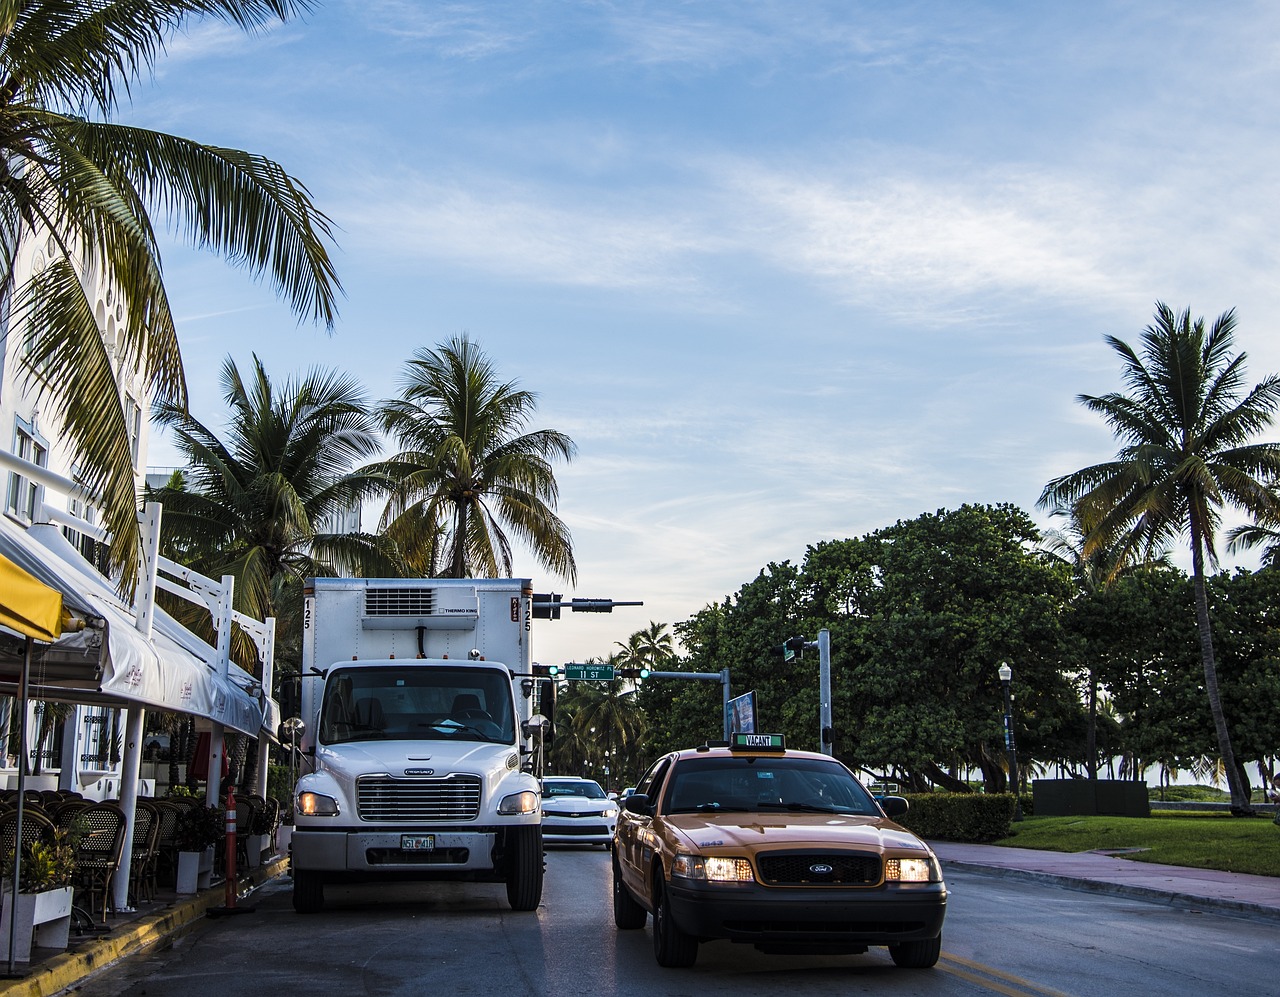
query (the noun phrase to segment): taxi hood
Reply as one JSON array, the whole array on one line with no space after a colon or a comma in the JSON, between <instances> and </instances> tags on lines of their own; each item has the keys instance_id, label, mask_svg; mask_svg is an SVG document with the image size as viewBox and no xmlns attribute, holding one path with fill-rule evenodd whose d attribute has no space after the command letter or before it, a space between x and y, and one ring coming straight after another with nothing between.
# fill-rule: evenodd
<instances>
[{"instance_id":1,"label":"taxi hood","mask_svg":"<svg viewBox=\"0 0 1280 997\"><path fill-rule=\"evenodd\" d=\"M665 818L668 827L686 839L691 849L697 851L722 848L755 850L763 847L850 848L883 849L928 852L927 846L914 834L883 817L818 813L783 813L777 814L756 813L691 814L670 815Z\"/></svg>"}]
</instances>

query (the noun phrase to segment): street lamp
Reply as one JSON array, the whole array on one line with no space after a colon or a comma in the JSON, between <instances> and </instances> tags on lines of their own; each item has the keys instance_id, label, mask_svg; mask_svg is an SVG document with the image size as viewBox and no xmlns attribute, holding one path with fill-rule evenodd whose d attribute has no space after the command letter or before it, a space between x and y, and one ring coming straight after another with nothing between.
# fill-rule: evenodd
<instances>
[{"instance_id":1,"label":"street lamp","mask_svg":"<svg viewBox=\"0 0 1280 997\"><path fill-rule=\"evenodd\" d=\"M1014 808L1013 821L1023 820L1018 792L1018 774L1016 756L1016 747L1012 721L1013 698L1011 690L1012 668L1007 662L1001 662L998 671L1003 688L1004 700L1004 728L1005 744L1008 758L1009 776L1014 796Z\"/></svg>"}]
</instances>

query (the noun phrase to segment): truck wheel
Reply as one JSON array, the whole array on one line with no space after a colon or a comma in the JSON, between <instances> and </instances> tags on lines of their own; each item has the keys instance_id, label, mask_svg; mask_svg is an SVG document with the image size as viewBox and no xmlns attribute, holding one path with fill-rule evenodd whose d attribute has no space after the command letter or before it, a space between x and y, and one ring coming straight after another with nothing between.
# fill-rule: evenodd
<instances>
[{"instance_id":1,"label":"truck wheel","mask_svg":"<svg viewBox=\"0 0 1280 997\"><path fill-rule=\"evenodd\" d=\"M889 953L896 966L904 968L921 969L933 967L939 959L941 946L941 934L933 939L905 942L889 946Z\"/></svg>"},{"instance_id":2,"label":"truck wheel","mask_svg":"<svg viewBox=\"0 0 1280 997\"><path fill-rule=\"evenodd\" d=\"M543 885L544 864L542 834L541 826L510 828L507 833L507 867L506 883L508 900L513 910L524 911L535 910L540 903Z\"/></svg>"},{"instance_id":3,"label":"truck wheel","mask_svg":"<svg viewBox=\"0 0 1280 997\"><path fill-rule=\"evenodd\" d=\"M653 938L655 957L660 966L671 968L691 967L695 962L698 952L698 940L682 931L675 923L672 916L668 893L663 882L659 879L656 890L653 924Z\"/></svg>"},{"instance_id":4,"label":"truck wheel","mask_svg":"<svg viewBox=\"0 0 1280 997\"><path fill-rule=\"evenodd\" d=\"M295 868L292 872L293 883L292 900L295 911L302 914L319 913L324 907L324 882L321 874L314 871L299 870Z\"/></svg>"},{"instance_id":5,"label":"truck wheel","mask_svg":"<svg viewBox=\"0 0 1280 997\"><path fill-rule=\"evenodd\" d=\"M624 884L616 855L612 864L613 872L613 908L615 925L618 930L632 930L642 928L647 920L647 910L637 902Z\"/></svg>"}]
</instances>

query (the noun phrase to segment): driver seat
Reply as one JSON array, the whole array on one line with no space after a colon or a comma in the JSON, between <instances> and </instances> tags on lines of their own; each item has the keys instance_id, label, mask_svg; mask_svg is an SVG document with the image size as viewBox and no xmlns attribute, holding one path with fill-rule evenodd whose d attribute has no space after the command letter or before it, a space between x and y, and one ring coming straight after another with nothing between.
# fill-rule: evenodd
<instances>
[{"instance_id":1,"label":"driver seat","mask_svg":"<svg viewBox=\"0 0 1280 997\"><path fill-rule=\"evenodd\" d=\"M354 724L365 729L380 731L386 729L386 721L381 702L377 697L364 697L356 701L352 720Z\"/></svg>"},{"instance_id":2,"label":"driver seat","mask_svg":"<svg viewBox=\"0 0 1280 997\"><path fill-rule=\"evenodd\" d=\"M469 711L480 712L484 712L478 696L474 694L460 694L455 697L452 705L451 714L457 716Z\"/></svg>"}]
</instances>

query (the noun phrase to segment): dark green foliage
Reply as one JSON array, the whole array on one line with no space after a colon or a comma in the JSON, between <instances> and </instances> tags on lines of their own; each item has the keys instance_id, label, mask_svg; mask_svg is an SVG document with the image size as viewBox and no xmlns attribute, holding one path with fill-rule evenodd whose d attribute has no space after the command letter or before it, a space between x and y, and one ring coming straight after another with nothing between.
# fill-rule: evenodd
<instances>
[{"instance_id":1,"label":"dark green foliage","mask_svg":"<svg viewBox=\"0 0 1280 997\"><path fill-rule=\"evenodd\" d=\"M1011 833L1014 810L1013 794L969 794L929 793L908 795L909 813L896 821L922 838L960 842L987 842L1006 837ZM1027 798L1023 796L1024 812Z\"/></svg>"}]
</instances>

